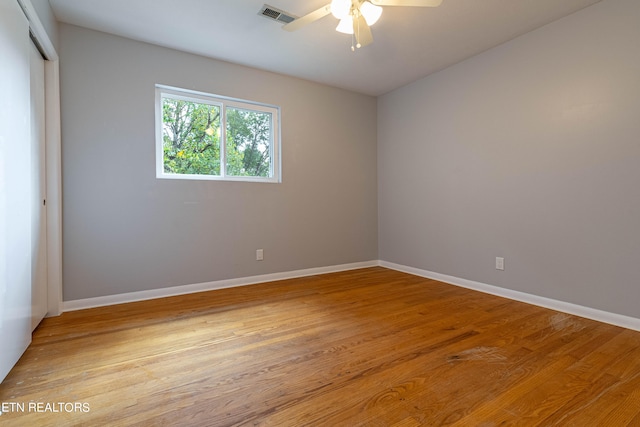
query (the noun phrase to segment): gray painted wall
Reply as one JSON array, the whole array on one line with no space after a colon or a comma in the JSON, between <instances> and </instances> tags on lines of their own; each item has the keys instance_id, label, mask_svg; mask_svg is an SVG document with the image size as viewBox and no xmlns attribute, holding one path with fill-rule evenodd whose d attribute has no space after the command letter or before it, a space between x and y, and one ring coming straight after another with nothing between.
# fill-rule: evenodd
<instances>
[{"instance_id":1,"label":"gray painted wall","mask_svg":"<svg viewBox=\"0 0 640 427\"><path fill-rule=\"evenodd\" d=\"M64 301L137 291L377 259L376 98L300 80L61 24L60 35L63 159ZM278 105L281 109L283 182L279 184L169 180L155 179L154 85L158 83ZM264 248L265 261L255 262L255 249Z\"/></svg>"},{"instance_id":2,"label":"gray painted wall","mask_svg":"<svg viewBox=\"0 0 640 427\"><path fill-rule=\"evenodd\" d=\"M640 2L636 0L607 0L379 98L378 104L379 254L382 260L640 318L640 114ZM505 256L505 272L495 270L495 256Z\"/></svg>"}]
</instances>

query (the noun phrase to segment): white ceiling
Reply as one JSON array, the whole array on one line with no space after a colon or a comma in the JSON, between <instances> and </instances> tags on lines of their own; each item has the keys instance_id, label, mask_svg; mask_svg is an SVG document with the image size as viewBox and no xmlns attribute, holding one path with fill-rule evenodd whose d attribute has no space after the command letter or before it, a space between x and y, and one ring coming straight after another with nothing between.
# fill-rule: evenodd
<instances>
[{"instance_id":1,"label":"white ceiling","mask_svg":"<svg viewBox=\"0 0 640 427\"><path fill-rule=\"evenodd\" d=\"M59 21L176 49L310 80L371 95L380 95L465 59L590 5L601 0L444 0L438 8L385 7L380 21L372 27L374 43L352 53L350 36L336 32L337 19L330 15L293 33L281 30L282 25L257 14L264 3L298 16L304 15L323 6L328 0L49 0L54 12Z\"/></svg>"}]
</instances>

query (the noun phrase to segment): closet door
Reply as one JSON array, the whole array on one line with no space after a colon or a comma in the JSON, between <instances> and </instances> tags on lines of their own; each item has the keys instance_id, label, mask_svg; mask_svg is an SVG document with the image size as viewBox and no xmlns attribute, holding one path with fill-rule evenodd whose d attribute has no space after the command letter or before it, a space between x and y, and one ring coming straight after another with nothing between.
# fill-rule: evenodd
<instances>
[{"instance_id":1,"label":"closet door","mask_svg":"<svg viewBox=\"0 0 640 427\"><path fill-rule=\"evenodd\" d=\"M47 313L48 298L47 273L47 244L46 181L45 114L45 65L44 60L35 45L31 42L30 53L30 69L31 81L30 86L31 98L31 144L32 168L31 172L32 182L31 232L32 298L31 329L35 329Z\"/></svg>"},{"instance_id":2,"label":"closet door","mask_svg":"<svg viewBox=\"0 0 640 427\"><path fill-rule=\"evenodd\" d=\"M31 157L30 130L30 96L29 29L27 21L16 0L0 0L0 56L2 64L0 68L0 140L0 365L0 380L4 379L30 343L31 335Z\"/></svg>"}]
</instances>

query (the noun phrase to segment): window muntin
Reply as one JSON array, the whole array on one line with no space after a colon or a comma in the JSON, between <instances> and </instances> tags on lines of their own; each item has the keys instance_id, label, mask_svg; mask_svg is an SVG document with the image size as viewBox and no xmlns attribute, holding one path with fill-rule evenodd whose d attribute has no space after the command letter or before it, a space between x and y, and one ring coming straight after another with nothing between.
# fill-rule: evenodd
<instances>
[{"instance_id":1,"label":"window muntin","mask_svg":"<svg viewBox=\"0 0 640 427\"><path fill-rule=\"evenodd\" d=\"M230 180L266 182L279 182L279 111L278 107L197 92L161 86L156 87L156 174L157 178L180 179Z\"/></svg>"}]
</instances>

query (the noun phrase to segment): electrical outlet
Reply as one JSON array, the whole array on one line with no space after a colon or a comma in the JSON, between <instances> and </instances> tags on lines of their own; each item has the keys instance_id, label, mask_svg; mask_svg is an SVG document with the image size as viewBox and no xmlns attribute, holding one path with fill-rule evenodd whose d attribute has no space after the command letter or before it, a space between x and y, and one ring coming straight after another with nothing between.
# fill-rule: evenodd
<instances>
[{"instance_id":1,"label":"electrical outlet","mask_svg":"<svg viewBox=\"0 0 640 427\"><path fill-rule=\"evenodd\" d=\"M264 258L264 254L263 249L257 249L256 252L256 261L262 261Z\"/></svg>"},{"instance_id":2,"label":"electrical outlet","mask_svg":"<svg viewBox=\"0 0 640 427\"><path fill-rule=\"evenodd\" d=\"M502 257L496 257L495 266L496 269L499 270L504 270L504 258Z\"/></svg>"}]
</instances>

